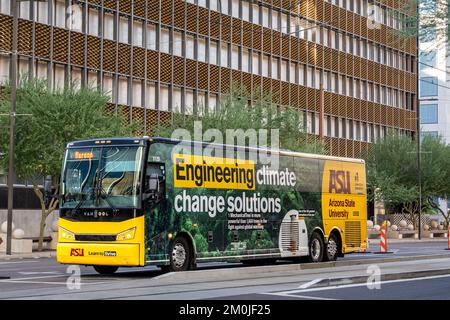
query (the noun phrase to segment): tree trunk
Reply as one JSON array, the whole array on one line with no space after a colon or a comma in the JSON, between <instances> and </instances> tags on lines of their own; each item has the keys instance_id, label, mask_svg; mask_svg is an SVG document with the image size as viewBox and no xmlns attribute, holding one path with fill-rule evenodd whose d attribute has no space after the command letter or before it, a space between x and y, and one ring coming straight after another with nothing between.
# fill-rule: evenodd
<instances>
[{"instance_id":1,"label":"tree trunk","mask_svg":"<svg viewBox=\"0 0 450 320\"><path fill-rule=\"evenodd\" d=\"M450 210L446 215L445 213L439 206L439 205L434 202L432 198L428 197L427 201L432 208L437 210L444 217L446 224L447 229L449 225L450 215Z\"/></svg>"},{"instance_id":2,"label":"tree trunk","mask_svg":"<svg viewBox=\"0 0 450 320\"><path fill-rule=\"evenodd\" d=\"M43 241L45 229L46 223L45 224L47 216L45 210L43 210L41 214L40 228L39 237L38 247L38 251L41 252L43 248Z\"/></svg>"},{"instance_id":3,"label":"tree trunk","mask_svg":"<svg viewBox=\"0 0 450 320\"><path fill-rule=\"evenodd\" d=\"M41 191L36 183L35 182L33 188L36 195L39 199L41 207L41 218L39 231L38 252L42 251L43 247L43 241L47 217L57 208L59 202L60 201L55 198L53 198L50 202L50 203L47 209L47 207L44 200L44 195ZM55 196L57 193L58 187L57 189L56 187Z\"/></svg>"}]
</instances>

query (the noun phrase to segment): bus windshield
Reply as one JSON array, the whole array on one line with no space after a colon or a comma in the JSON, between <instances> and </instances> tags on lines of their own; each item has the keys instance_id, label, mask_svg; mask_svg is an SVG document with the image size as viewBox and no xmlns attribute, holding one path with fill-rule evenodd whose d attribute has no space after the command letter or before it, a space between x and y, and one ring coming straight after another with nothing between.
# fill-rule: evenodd
<instances>
[{"instance_id":1,"label":"bus windshield","mask_svg":"<svg viewBox=\"0 0 450 320\"><path fill-rule=\"evenodd\" d=\"M78 208L137 208L139 205L141 171L143 155L143 147L116 146L103 147L79 148L68 149L63 173L62 194L62 199L61 208L69 209Z\"/></svg>"}]
</instances>

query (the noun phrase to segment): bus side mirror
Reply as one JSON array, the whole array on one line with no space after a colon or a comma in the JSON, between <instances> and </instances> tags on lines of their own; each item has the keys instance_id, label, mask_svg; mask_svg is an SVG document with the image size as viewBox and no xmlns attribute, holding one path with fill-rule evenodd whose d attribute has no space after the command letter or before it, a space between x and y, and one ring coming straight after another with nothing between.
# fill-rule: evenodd
<instances>
[{"instance_id":1,"label":"bus side mirror","mask_svg":"<svg viewBox=\"0 0 450 320\"><path fill-rule=\"evenodd\" d=\"M160 185L159 176L156 174L151 174L151 175L147 177L148 179L148 183L147 181L148 190L146 191L153 193L157 192L156 193L160 191Z\"/></svg>"},{"instance_id":2,"label":"bus side mirror","mask_svg":"<svg viewBox=\"0 0 450 320\"><path fill-rule=\"evenodd\" d=\"M150 176L146 176L146 189L144 194L143 195L143 200L146 201L157 202L159 201L161 197L160 190L160 178L158 174L151 174Z\"/></svg>"}]
</instances>

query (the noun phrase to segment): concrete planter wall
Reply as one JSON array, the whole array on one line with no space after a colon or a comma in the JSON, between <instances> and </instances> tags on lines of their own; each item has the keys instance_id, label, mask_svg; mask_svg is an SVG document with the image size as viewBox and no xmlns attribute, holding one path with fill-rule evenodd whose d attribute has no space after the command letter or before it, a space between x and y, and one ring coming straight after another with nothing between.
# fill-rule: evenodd
<instances>
[{"instance_id":1,"label":"concrete planter wall","mask_svg":"<svg viewBox=\"0 0 450 320\"><path fill-rule=\"evenodd\" d=\"M13 217L13 222L16 228L24 229L24 237L39 237L39 230L41 215L41 210L14 210ZM51 214L50 214L46 221L45 235L48 236L52 231L51 227L54 221L58 219L59 215L59 211L55 211ZM0 210L0 224L7 220L7 210Z\"/></svg>"}]
</instances>

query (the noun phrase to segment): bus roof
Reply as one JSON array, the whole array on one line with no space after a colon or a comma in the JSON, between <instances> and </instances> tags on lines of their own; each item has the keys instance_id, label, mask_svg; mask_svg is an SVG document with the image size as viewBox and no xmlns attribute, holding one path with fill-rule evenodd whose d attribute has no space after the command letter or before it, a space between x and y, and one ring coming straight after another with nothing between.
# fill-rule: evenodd
<instances>
[{"instance_id":1,"label":"bus roof","mask_svg":"<svg viewBox=\"0 0 450 320\"><path fill-rule=\"evenodd\" d=\"M200 144L203 146L215 146L227 148L231 148L235 150L264 151L276 154L306 158L341 161L365 164L364 159L357 159L353 158L329 156L325 155L296 152L288 150L279 149L263 148L249 147L234 145L220 144L190 140L182 140L159 137L151 137L145 136L143 137L103 138L70 142L67 146L68 148L107 145L141 145L148 142L158 143L159 142L171 144L178 144L191 145Z\"/></svg>"}]
</instances>

